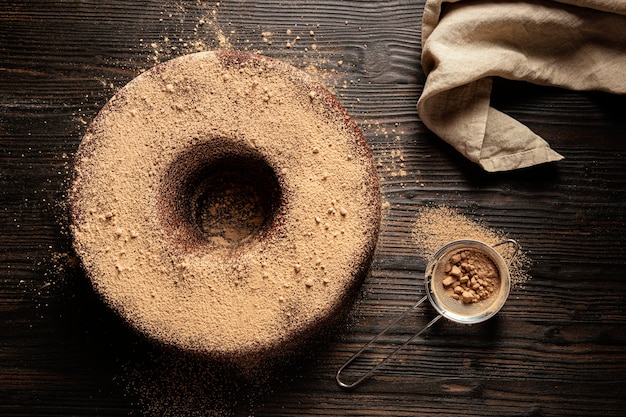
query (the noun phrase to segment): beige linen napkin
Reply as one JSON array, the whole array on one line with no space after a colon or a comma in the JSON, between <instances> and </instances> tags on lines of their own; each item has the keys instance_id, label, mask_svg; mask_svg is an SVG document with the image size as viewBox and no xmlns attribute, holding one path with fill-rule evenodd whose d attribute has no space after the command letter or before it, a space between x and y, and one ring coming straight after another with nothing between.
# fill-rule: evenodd
<instances>
[{"instance_id":1,"label":"beige linen napkin","mask_svg":"<svg viewBox=\"0 0 626 417\"><path fill-rule=\"evenodd\" d=\"M427 127L471 160L479 164L487 171L505 171L563 159L545 141L521 123L490 106L492 80L494 76L578 90L597 90L621 94L626 94L626 0L427 0L424 11L422 31L422 65L427 78L418 106L419 115Z\"/></svg>"}]
</instances>

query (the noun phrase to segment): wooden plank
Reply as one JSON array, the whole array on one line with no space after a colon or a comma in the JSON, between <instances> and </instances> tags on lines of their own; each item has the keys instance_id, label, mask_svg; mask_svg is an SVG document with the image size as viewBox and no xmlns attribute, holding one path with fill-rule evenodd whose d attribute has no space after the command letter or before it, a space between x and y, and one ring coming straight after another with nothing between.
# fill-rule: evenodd
<instances>
[{"instance_id":1,"label":"wooden plank","mask_svg":"<svg viewBox=\"0 0 626 417\"><path fill-rule=\"evenodd\" d=\"M144 411L157 415L193 415L193 411L224 412L228 415L287 416L542 415L623 415L626 376L626 314L623 288L626 251L626 123L621 119L626 97L568 91L496 79L493 104L543 135L566 159L558 163L512 173L487 175L423 127L414 107L426 80L420 66L420 22L424 1L297 1L286 3L275 0L210 2L184 1L33 1L0 4L0 333L0 414L8 416L123 416ZM230 380L229 373L197 360L185 360L185 379L173 371L183 358L151 345L125 328L95 297L72 254L66 219L65 195L73 156L88 123L116 90L152 64L201 47L210 49L218 46L223 35L234 48L265 53L307 70L332 89L361 126L376 158L386 210L373 268L348 319L291 362L279 365L265 381ZM374 378L353 393L340 390L334 383L334 372L349 356L425 293L422 281L426 261L417 253L413 234L416 211L429 204L445 204L518 240L533 262L528 283L515 288L501 313L489 322L470 327L442 321L380 370ZM428 305L401 323L356 370L365 370L435 314ZM169 393L145 380L151 377L171 389ZM143 388L133 394L130 384Z\"/></svg>"}]
</instances>

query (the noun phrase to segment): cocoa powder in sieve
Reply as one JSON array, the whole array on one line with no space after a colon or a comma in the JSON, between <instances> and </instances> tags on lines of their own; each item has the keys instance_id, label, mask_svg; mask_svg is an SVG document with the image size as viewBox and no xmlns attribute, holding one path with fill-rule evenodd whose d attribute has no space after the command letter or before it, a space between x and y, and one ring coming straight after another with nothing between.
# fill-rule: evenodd
<instances>
[{"instance_id":1,"label":"cocoa powder in sieve","mask_svg":"<svg viewBox=\"0 0 626 417\"><path fill-rule=\"evenodd\" d=\"M465 249L453 253L446 261L444 270L445 274L442 282L446 295L464 303L475 303L489 298L499 290L500 286L500 279L498 269L493 261L486 255L482 252L470 249Z\"/></svg>"}]
</instances>

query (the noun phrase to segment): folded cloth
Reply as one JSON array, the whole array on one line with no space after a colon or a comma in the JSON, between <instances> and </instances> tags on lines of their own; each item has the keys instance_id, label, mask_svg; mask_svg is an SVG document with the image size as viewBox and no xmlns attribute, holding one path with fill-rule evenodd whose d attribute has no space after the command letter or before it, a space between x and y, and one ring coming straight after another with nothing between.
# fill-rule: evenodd
<instances>
[{"instance_id":1,"label":"folded cloth","mask_svg":"<svg viewBox=\"0 0 626 417\"><path fill-rule=\"evenodd\" d=\"M429 129L487 171L505 171L563 159L544 140L518 121L490 106L492 76L578 90L597 90L621 94L626 94L626 0L427 0L424 9L422 32L422 63L427 79L417 107L421 119Z\"/></svg>"}]
</instances>

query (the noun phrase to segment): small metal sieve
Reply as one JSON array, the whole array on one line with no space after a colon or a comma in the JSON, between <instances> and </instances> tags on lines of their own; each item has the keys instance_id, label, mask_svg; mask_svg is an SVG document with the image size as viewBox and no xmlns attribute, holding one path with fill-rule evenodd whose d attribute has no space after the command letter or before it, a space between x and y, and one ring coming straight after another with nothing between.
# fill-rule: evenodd
<instances>
[{"instance_id":1,"label":"small metal sieve","mask_svg":"<svg viewBox=\"0 0 626 417\"><path fill-rule=\"evenodd\" d=\"M450 242L439 249L427 265L425 273L425 279L426 295L396 319L357 352L339 368L336 374L336 381L340 387L347 389L354 388L373 374L379 367L443 317L458 323L467 324L474 324L482 322L492 317L502 308L510 292L510 275L509 268L519 249L518 243L510 238L491 246L476 240L458 240ZM498 285L494 293L484 299L473 302L465 302L453 298L447 291L443 281L447 274L446 267L452 257L465 251L474 251L485 256L492 262L497 271ZM341 378L343 371L347 368L382 336L410 313L417 309L427 298L439 314L405 342L353 382L349 383L344 382ZM513 250L508 263L494 248L507 244L512 246Z\"/></svg>"}]
</instances>

